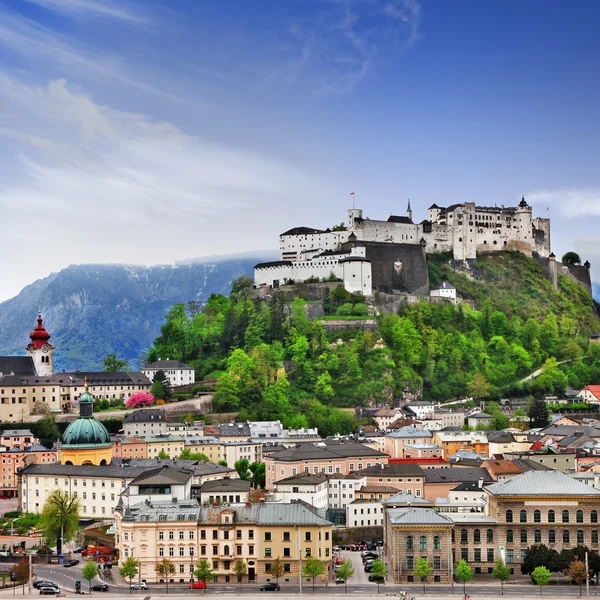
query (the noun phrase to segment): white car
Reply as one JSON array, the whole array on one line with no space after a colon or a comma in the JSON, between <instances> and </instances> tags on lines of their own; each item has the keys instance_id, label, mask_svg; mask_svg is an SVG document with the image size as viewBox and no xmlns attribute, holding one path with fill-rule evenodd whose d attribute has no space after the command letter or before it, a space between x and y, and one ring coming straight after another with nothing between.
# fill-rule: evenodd
<instances>
[{"instance_id":1,"label":"white car","mask_svg":"<svg viewBox=\"0 0 600 600\"><path fill-rule=\"evenodd\" d=\"M130 589L133 590L148 590L148 588L147 584L143 582L144 583L138 584L131 584Z\"/></svg>"}]
</instances>

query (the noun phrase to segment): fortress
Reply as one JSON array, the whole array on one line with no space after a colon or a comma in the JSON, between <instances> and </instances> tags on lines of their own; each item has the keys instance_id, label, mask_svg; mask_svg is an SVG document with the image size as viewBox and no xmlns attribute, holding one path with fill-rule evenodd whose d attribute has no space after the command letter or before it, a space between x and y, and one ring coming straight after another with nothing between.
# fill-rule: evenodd
<instances>
[{"instance_id":1,"label":"fortress","mask_svg":"<svg viewBox=\"0 0 600 600\"><path fill-rule=\"evenodd\" d=\"M347 291L369 295L375 290L392 293L427 294L429 289L425 254L451 252L455 261L475 259L478 254L513 250L545 259L552 258L550 243L550 219L533 218L532 210L523 197L516 207L485 207L470 203L455 204L445 208L433 204L428 210L428 219L415 224L409 201L406 216L391 216L385 221L363 217L363 209L348 209L347 227L340 230L321 230L298 226L280 235L280 261L257 264L254 269L255 287L274 287L291 282L299 283L309 280L335 279L343 281Z\"/></svg>"}]
</instances>

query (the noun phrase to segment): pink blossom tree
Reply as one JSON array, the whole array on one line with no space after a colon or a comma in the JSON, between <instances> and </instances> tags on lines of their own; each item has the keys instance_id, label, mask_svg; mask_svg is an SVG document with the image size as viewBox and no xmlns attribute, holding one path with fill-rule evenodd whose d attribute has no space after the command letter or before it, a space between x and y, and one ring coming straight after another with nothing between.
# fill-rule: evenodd
<instances>
[{"instance_id":1,"label":"pink blossom tree","mask_svg":"<svg viewBox=\"0 0 600 600\"><path fill-rule=\"evenodd\" d=\"M149 406L154 404L154 397L150 394L143 392L139 392L129 397L126 403L126 407L130 407Z\"/></svg>"}]
</instances>

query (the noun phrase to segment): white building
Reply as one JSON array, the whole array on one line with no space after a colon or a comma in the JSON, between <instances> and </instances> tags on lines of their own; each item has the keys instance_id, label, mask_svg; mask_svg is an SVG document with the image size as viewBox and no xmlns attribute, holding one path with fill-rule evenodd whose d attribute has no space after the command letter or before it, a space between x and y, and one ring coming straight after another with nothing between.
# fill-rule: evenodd
<instances>
[{"instance_id":1,"label":"white building","mask_svg":"<svg viewBox=\"0 0 600 600\"><path fill-rule=\"evenodd\" d=\"M426 419L435 412L435 408L433 404L427 401L422 400L420 401L414 401L410 402L405 406L411 411L415 414L417 419L420 420Z\"/></svg>"},{"instance_id":2,"label":"white building","mask_svg":"<svg viewBox=\"0 0 600 600\"><path fill-rule=\"evenodd\" d=\"M143 437L148 436L164 435L167 434L167 424L165 411L161 409L148 409L143 408L133 410L125 415L123 423L124 433L126 437L139 436Z\"/></svg>"},{"instance_id":3,"label":"white building","mask_svg":"<svg viewBox=\"0 0 600 600\"><path fill-rule=\"evenodd\" d=\"M179 361L166 359L168 360L159 360L145 366L141 371L151 382L158 371L163 371L173 387L188 385L195 383L195 372L193 368Z\"/></svg>"},{"instance_id":4,"label":"white building","mask_svg":"<svg viewBox=\"0 0 600 600\"><path fill-rule=\"evenodd\" d=\"M430 296L433 297L438 297L445 298L452 301L452 302L456 302L457 296L457 292L455 287L451 283L444 281L431 287Z\"/></svg>"},{"instance_id":5,"label":"white building","mask_svg":"<svg viewBox=\"0 0 600 600\"><path fill-rule=\"evenodd\" d=\"M326 475L322 474L312 474L303 472L301 473L281 480L275 483L275 492L272 496L272 500L286 504L301 500L313 506L315 509L323 511L329 509L328 494L328 479Z\"/></svg>"},{"instance_id":6,"label":"white building","mask_svg":"<svg viewBox=\"0 0 600 600\"><path fill-rule=\"evenodd\" d=\"M262 462L262 450L263 444L258 442L246 441L233 441L231 442L222 442L223 458L226 462L228 467L233 468L236 462L243 458L247 459L249 463L258 462L258 463Z\"/></svg>"},{"instance_id":7,"label":"white building","mask_svg":"<svg viewBox=\"0 0 600 600\"><path fill-rule=\"evenodd\" d=\"M328 491L329 503L329 508L346 509L347 505L354 501L356 493L367 484L367 476L356 474L343 475L337 474L329 477L329 487Z\"/></svg>"},{"instance_id":8,"label":"white building","mask_svg":"<svg viewBox=\"0 0 600 600\"><path fill-rule=\"evenodd\" d=\"M357 499L347 505L346 514L346 527L350 528L374 526L379 526L383 525L383 506L381 501L368 499Z\"/></svg>"}]
</instances>

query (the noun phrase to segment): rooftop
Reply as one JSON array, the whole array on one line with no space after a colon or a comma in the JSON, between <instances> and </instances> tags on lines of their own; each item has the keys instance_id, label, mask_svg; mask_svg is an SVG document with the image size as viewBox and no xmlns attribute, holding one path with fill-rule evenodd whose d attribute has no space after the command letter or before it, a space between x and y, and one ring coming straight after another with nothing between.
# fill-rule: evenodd
<instances>
[{"instance_id":1,"label":"rooftop","mask_svg":"<svg viewBox=\"0 0 600 600\"><path fill-rule=\"evenodd\" d=\"M402 477L409 476L423 477L425 471L417 464L404 464L394 464L376 465L362 469L357 473L363 476L395 477Z\"/></svg>"},{"instance_id":2,"label":"rooftop","mask_svg":"<svg viewBox=\"0 0 600 600\"><path fill-rule=\"evenodd\" d=\"M454 523L450 519L442 514L432 509L426 508L400 507L402 508L393 508L387 509L387 515L389 522L393 525L434 525L438 526L443 525L450 526Z\"/></svg>"},{"instance_id":3,"label":"rooftop","mask_svg":"<svg viewBox=\"0 0 600 600\"><path fill-rule=\"evenodd\" d=\"M356 443L327 443L322 446L317 446L310 443L302 443L278 452L274 452L269 455L273 460L287 462L292 462L308 460L333 460L341 458L359 457L387 457L388 455L365 445Z\"/></svg>"},{"instance_id":4,"label":"rooftop","mask_svg":"<svg viewBox=\"0 0 600 600\"><path fill-rule=\"evenodd\" d=\"M421 430L416 428L412 426L406 426L391 432L386 435L387 438L401 439L424 438L432 438L432 433L428 430Z\"/></svg>"},{"instance_id":5,"label":"rooftop","mask_svg":"<svg viewBox=\"0 0 600 600\"><path fill-rule=\"evenodd\" d=\"M157 409L139 408L141 409L136 409L131 412L126 414L124 418L124 423L139 422L155 422L166 421L165 411L161 409Z\"/></svg>"},{"instance_id":6,"label":"rooftop","mask_svg":"<svg viewBox=\"0 0 600 600\"><path fill-rule=\"evenodd\" d=\"M600 497L600 491L555 470L548 471L529 471L506 480L491 485L486 488L491 495L499 497L508 496L530 496L534 497L543 496L554 497L575 496Z\"/></svg>"},{"instance_id":7,"label":"rooftop","mask_svg":"<svg viewBox=\"0 0 600 600\"><path fill-rule=\"evenodd\" d=\"M187 365L180 361L176 360L158 360L144 367L145 370L154 370L173 369L194 370L193 368Z\"/></svg>"},{"instance_id":8,"label":"rooftop","mask_svg":"<svg viewBox=\"0 0 600 600\"><path fill-rule=\"evenodd\" d=\"M435 467L423 470L426 484L449 483L475 482L481 479L485 482L491 482L493 480L488 471L484 468L440 468Z\"/></svg>"}]
</instances>

